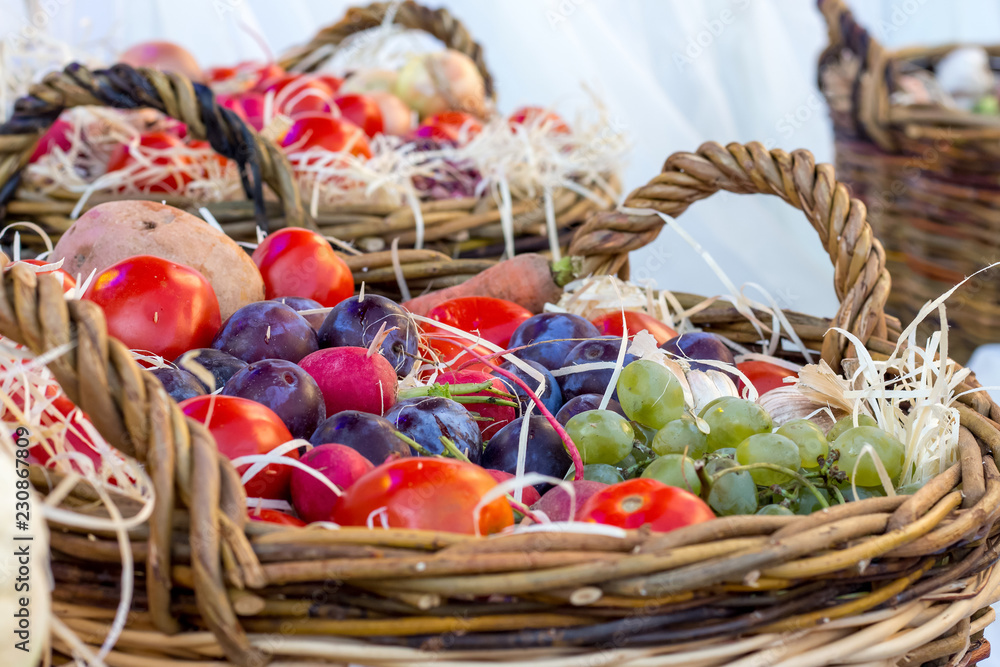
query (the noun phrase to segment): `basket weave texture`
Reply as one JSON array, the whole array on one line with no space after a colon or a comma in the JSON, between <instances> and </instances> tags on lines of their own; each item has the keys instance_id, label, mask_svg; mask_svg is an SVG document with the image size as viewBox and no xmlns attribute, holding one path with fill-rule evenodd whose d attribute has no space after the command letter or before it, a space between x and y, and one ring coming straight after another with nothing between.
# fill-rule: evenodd
<instances>
[{"instance_id":1,"label":"basket weave texture","mask_svg":"<svg viewBox=\"0 0 1000 667\"><path fill-rule=\"evenodd\" d=\"M154 376L139 369L122 343L108 337L102 313L94 303L65 300L55 278L15 265L0 280L0 334L29 347L36 356L73 340L72 350L47 364L69 397L85 411L110 444L145 464L155 486L156 502L150 519L129 534L139 572L130 623L107 662L117 665L203 665L222 657L236 665L343 663L377 664L516 664L549 659L560 665L741 665L916 664L944 657L959 665L982 656L986 646L976 642L994 614L987 608L1000 592L996 521L1000 517L999 408L978 392L961 398L962 461L910 496L866 499L806 516L739 516L723 518L662 534L631 530L624 537L566 532L530 532L489 538L398 529L293 529L247 521L243 488L230 462L219 455L205 427L184 417ZM693 202L719 192L775 194L802 211L820 236L836 268L835 286L843 304L833 322L858 335L876 357L886 352L885 333L896 326L881 313L890 284L881 248L865 219L865 206L806 152L766 151L760 144L709 145L668 158L662 173L631 194L626 205L679 214ZM85 534L50 523L56 614L90 646L100 645L118 602L119 548L113 534ZM659 217L596 216L578 234L576 246L625 245L655 238ZM87 485L80 483L61 502L79 511L108 516ZM853 352L842 338L829 333L823 340L823 358L835 368ZM40 493L49 494L61 480L38 469L31 476ZM737 313L716 310L716 330L739 329ZM115 497L123 516L135 514L135 501ZM54 650L67 655L71 648L56 639Z\"/></svg>"},{"instance_id":2,"label":"basket weave texture","mask_svg":"<svg viewBox=\"0 0 1000 667\"><path fill-rule=\"evenodd\" d=\"M935 106L899 106L889 100L902 65L912 62L929 68L958 45L887 50L856 21L843 0L818 0L828 26L830 42L819 60L819 84L829 103L835 138L837 174L868 207L870 223L884 245L895 288L886 308L905 322L913 319L920 307L978 270L1000 259L1000 177L1000 117ZM959 290L948 303L953 357L963 362L977 346L997 341L995 331L1000 323L1000 283L993 274L983 274ZM926 321L926 331L939 329L940 323L933 316ZM985 49L993 57L1000 55L1000 46Z\"/></svg>"}]
</instances>

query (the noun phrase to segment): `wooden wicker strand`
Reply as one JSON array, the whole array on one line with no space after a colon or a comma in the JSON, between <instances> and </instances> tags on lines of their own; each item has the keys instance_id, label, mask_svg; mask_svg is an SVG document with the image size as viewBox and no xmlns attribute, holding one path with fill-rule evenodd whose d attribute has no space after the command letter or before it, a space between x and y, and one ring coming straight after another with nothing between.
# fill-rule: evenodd
<instances>
[{"instance_id":1,"label":"wooden wicker strand","mask_svg":"<svg viewBox=\"0 0 1000 667\"><path fill-rule=\"evenodd\" d=\"M710 141L701 146L696 153L677 153L668 158L661 173L627 197L623 205L630 208L652 209L671 216L679 216L692 204L721 190L742 194L756 193L777 195L803 212L819 235L835 268L835 289L842 306L831 324L851 332L864 343L872 336L884 337L886 330L884 308L890 288L890 279L885 267L885 255L866 220L866 209L863 203L850 197L846 188L836 180L832 166L815 163L811 153L801 150L789 154L779 149L768 151L759 143L721 145ZM638 216L619 213L601 213L592 217L579 229L570 247L570 254L588 257L584 271L611 272L624 262L629 251L650 244L665 223L657 216ZM823 340L823 358L837 371L847 348L847 338L836 332L829 332Z\"/></svg>"},{"instance_id":2,"label":"wooden wicker strand","mask_svg":"<svg viewBox=\"0 0 1000 667\"><path fill-rule=\"evenodd\" d=\"M476 42L464 25L445 8L432 10L409 0L397 6L393 23L408 29L421 30L440 40L446 47L462 52L473 60L483 78L487 96L493 97L495 93L493 79L485 63L482 47ZM308 43L284 56L278 64L290 71L305 60L310 59L305 71L311 71L320 66L326 57L314 58L314 54L333 53L333 49L338 46L348 37L357 33L377 27L382 24L393 3L377 2L364 7L351 7L340 21L319 31Z\"/></svg>"},{"instance_id":3,"label":"wooden wicker strand","mask_svg":"<svg viewBox=\"0 0 1000 667\"><path fill-rule=\"evenodd\" d=\"M158 629L169 634L179 630L170 608L173 487L176 482L180 497L191 513L190 537L198 606L209 628L215 633L229 658L241 665L262 664L263 657L251 647L233 612L222 576L220 560L220 508L245 508L242 485L220 484L221 469L226 468L235 473L228 461L220 458L212 438L200 423L186 419L158 382L140 370L122 344L108 336L102 312L92 301L66 301L57 280L51 275L38 275L19 264L4 272L0 286L0 335L27 345L37 356L66 341L77 341L76 347L65 354L63 362L49 366L71 400L82 408L111 445L149 465L157 500L150 526L146 581L152 618ZM230 540L247 541L243 531L226 535ZM241 528L246 519L242 511L234 519ZM81 378L86 378L87 391L81 391ZM222 497L220 485L230 496Z\"/></svg>"},{"instance_id":4,"label":"wooden wicker strand","mask_svg":"<svg viewBox=\"0 0 1000 667\"><path fill-rule=\"evenodd\" d=\"M92 71L75 62L59 72L52 72L30 88L28 95L16 101L14 115L0 127L0 200L0 207L12 198L20 181L19 177L42 135L65 108L90 105L109 106L120 109L153 108L185 123L194 138L208 140L215 151L237 163L246 194L254 203L258 224L266 230L269 223L265 212L262 184L266 182L281 200L284 208L284 225L316 228L302 206L288 160L276 145L260 136L233 112L217 105L210 89L201 84L193 83L180 75L118 64L106 70Z\"/></svg>"}]
</instances>

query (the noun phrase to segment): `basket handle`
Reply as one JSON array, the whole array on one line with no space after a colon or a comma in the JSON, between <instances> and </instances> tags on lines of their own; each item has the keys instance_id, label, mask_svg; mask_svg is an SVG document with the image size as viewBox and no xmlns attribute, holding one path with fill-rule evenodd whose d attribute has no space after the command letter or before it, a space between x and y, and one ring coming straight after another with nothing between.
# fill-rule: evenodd
<instances>
[{"instance_id":1,"label":"basket handle","mask_svg":"<svg viewBox=\"0 0 1000 667\"><path fill-rule=\"evenodd\" d=\"M830 43L820 56L818 66L818 81L821 91L823 71L838 60L842 51L846 50L855 54L862 63L853 86L851 112L859 132L871 139L884 150L894 150L896 143L890 132L886 130L890 104L890 93L888 79L891 54L858 23L844 0L816 0L827 25Z\"/></svg>"},{"instance_id":2,"label":"basket handle","mask_svg":"<svg viewBox=\"0 0 1000 667\"><path fill-rule=\"evenodd\" d=\"M835 268L834 285L841 307L830 325L850 331L863 342L886 335L884 308L891 284L885 265L885 253L867 221L865 203L850 197L847 187L836 180L834 168L827 164L816 164L813 155L804 149L789 154L779 149L769 151L760 143L732 143L725 147L714 142L701 145L696 153L676 153L668 158L661 173L628 195L623 207L655 210L676 218L693 203L721 191L743 194L770 194L778 196L802 211L818 234ZM613 274L625 263L628 252L650 244L665 224L658 215L637 216L618 212L604 212L591 217L576 231L569 253L584 258L584 273ZM831 331L823 339L822 357L838 371L849 342L842 334Z\"/></svg>"},{"instance_id":3,"label":"basket handle","mask_svg":"<svg viewBox=\"0 0 1000 667\"><path fill-rule=\"evenodd\" d=\"M41 82L32 85L27 95L16 101L13 116L0 126L0 213L19 187L21 174L42 135L55 121L64 109L80 106L105 106L122 109L154 108L186 124L190 134L197 139L207 140L218 154L236 161L246 196L253 201L258 224L267 231L269 222L265 213L262 183L266 182L278 196L283 204L285 225L315 228L315 224L304 211L287 156L274 144L260 135L233 112L216 104L214 95L208 87L191 81L179 74L117 64L108 69L92 71L80 64L74 62L61 71L49 73Z\"/></svg>"},{"instance_id":4,"label":"basket handle","mask_svg":"<svg viewBox=\"0 0 1000 667\"><path fill-rule=\"evenodd\" d=\"M485 63L482 46L475 41L466 27L445 8L433 10L410 0L396 6L392 22L408 29L421 30L440 40L448 48L462 52L473 60L484 80L486 95L492 99L495 94L493 78ZM380 26L395 3L377 2L366 6L351 7L339 22L321 29L308 43L289 52L280 59L278 64L288 70L309 58L305 71L313 71L331 56L344 39L351 35Z\"/></svg>"}]
</instances>

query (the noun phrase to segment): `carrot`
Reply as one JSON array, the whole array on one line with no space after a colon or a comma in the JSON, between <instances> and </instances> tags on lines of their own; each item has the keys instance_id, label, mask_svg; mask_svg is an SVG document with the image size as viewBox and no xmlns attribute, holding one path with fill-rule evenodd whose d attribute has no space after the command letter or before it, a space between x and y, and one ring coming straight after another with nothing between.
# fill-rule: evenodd
<instances>
[{"instance_id":1,"label":"carrot","mask_svg":"<svg viewBox=\"0 0 1000 667\"><path fill-rule=\"evenodd\" d=\"M564 285L574 278L568 257L553 265L545 257L529 252L501 262L461 284L419 296L404 303L404 307L416 314L425 315L442 302L459 297L482 296L498 298L520 304L534 314L541 313L546 302L557 302L562 294Z\"/></svg>"}]
</instances>

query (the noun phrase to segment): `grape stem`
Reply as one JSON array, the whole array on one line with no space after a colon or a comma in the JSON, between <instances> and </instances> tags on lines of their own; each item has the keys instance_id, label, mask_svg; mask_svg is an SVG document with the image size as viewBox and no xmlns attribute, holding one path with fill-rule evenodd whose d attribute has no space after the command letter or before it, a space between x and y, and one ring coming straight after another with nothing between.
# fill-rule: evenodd
<instances>
[{"instance_id":1,"label":"grape stem","mask_svg":"<svg viewBox=\"0 0 1000 667\"><path fill-rule=\"evenodd\" d=\"M822 508L829 508L829 504L819 491L816 486L799 473L788 468L773 463L765 462L758 462L724 469L712 476L711 481L713 484L724 475L735 472L748 471L758 469L766 469L776 471L789 476L795 479L807 489L815 497Z\"/></svg>"},{"instance_id":2,"label":"grape stem","mask_svg":"<svg viewBox=\"0 0 1000 667\"><path fill-rule=\"evenodd\" d=\"M583 465L582 458L576 446L563 427L526 383L514 374L494 364L489 358L479 354L470 346L466 346L459 343L469 354L494 371L518 385L528 396L535 405L541 414L555 430L562 440L572 460L575 467L574 481L581 481L583 477Z\"/></svg>"}]
</instances>

